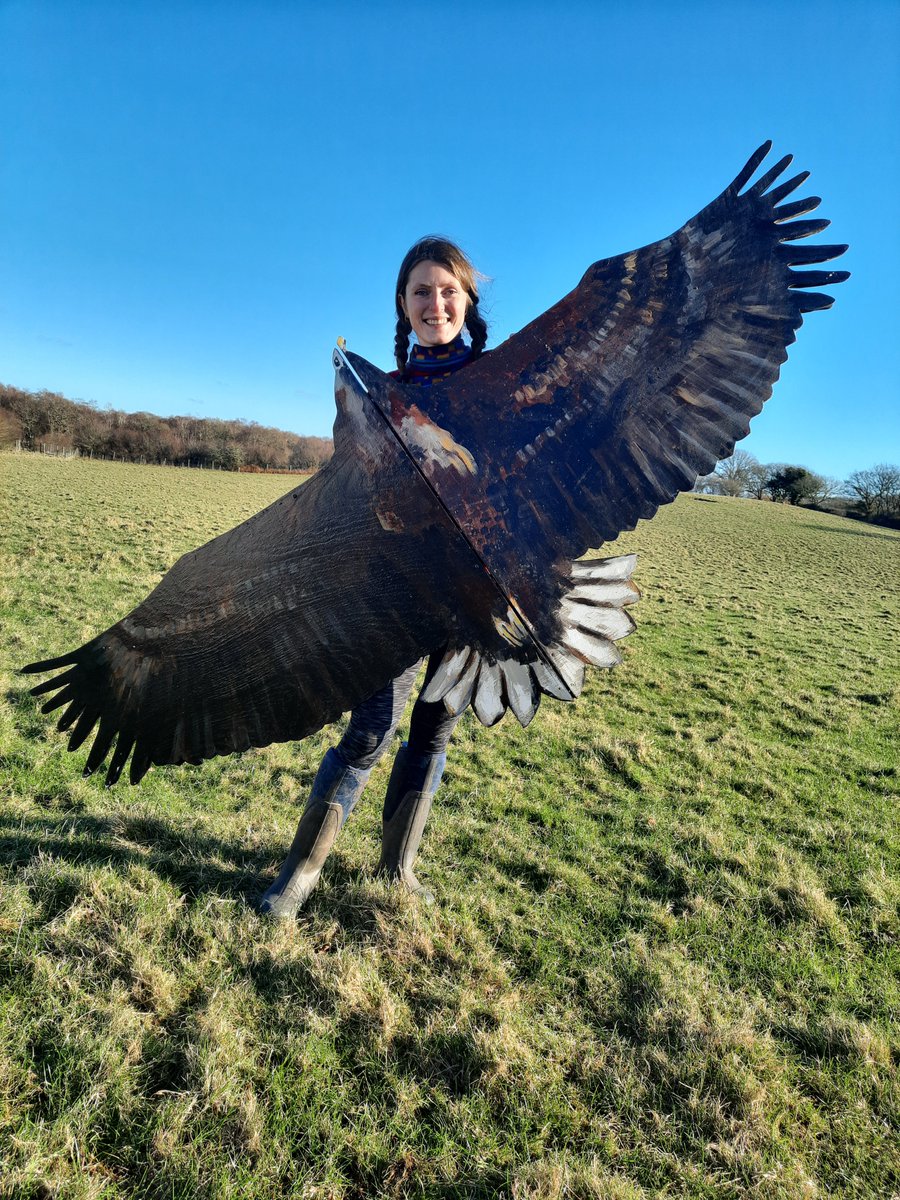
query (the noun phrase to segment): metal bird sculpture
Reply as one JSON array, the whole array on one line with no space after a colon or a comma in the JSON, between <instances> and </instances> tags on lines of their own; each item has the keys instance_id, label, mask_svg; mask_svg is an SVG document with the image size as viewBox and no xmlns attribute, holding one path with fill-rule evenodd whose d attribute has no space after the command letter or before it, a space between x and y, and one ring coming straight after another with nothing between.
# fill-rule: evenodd
<instances>
[{"instance_id":1,"label":"metal bird sculpture","mask_svg":"<svg viewBox=\"0 0 900 1200\"><path fill-rule=\"evenodd\" d=\"M277 741L303 738L362 701L427 652L445 651L425 695L457 713L470 703L482 723L494 724L509 707L524 726L545 694L571 701L582 688L585 663L609 667L620 659L615 643L634 627L625 609L639 594L630 579L634 557L578 561L585 552L636 526L731 451L769 395L805 312L831 307L832 297L809 289L845 281L849 272L808 268L841 255L844 245L796 245L830 223L802 218L820 204L818 197L784 202L809 173L775 184L791 160L787 155L747 187L772 145L766 142L721 195L672 235L644 248L593 264L573 291L498 348L426 394L339 348L334 352L336 415L333 459L311 480L236 528L179 559L143 603L112 627L72 653L24 667L25 672L62 671L32 690L51 697L43 711L65 708L59 723L73 751L96 729L85 772L107 765L106 783L115 783L130 757L130 781L138 782L151 764L192 762Z\"/></svg>"}]
</instances>

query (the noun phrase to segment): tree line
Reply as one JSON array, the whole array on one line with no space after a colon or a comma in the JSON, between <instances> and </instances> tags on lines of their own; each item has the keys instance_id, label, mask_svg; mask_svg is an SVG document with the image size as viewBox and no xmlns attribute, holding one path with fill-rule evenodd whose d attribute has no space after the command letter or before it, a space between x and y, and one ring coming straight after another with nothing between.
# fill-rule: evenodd
<instances>
[{"instance_id":1,"label":"tree line","mask_svg":"<svg viewBox=\"0 0 900 1200\"><path fill-rule=\"evenodd\" d=\"M47 390L31 392L0 383L0 448L18 445L27 450L42 450L135 462L227 469L302 470L317 468L330 458L334 448L330 438L299 435L249 421L183 416L160 417L146 412L131 413L72 400ZM795 464L761 464L752 454L740 449L695 483L695 491L820 506L829 504L869 520L900 520L900 467L884 463L853 472L845 481L827 477Z\"/></svg>"},{"instance_id":2,"label":"tree line","mask_svg":"<svg viewBox=\"0 0 900 1200\"><path fill-rule=\"evenodd\" d=\"M317 468L330 458L334 448L330 438L304 436L247 421L181 416L161 417L145 412L129 413L112 408L104 409L45 390L32 392L0 384L0 449L18 445L27 450L48 449L56 453L76 453L86 457L112 458L125 461L225 469L300 470Z\"/></svg>"},{"instance_id":3,"label":"tree line","mask_svg":"<svg viewBox=\"0 0 900 1200\"><path fill-rule=\"evenodd\" d=\"M821 507L828 504L869 520L900 518L900 468L892 464L882 463L869 468L855 471L845 480L824 476L798 465L760 463L752 454L738 449L732 456L719 462L713 472L696 480L695 490L725 495L750 497L797 505L803 503Z\"/></svg>"}]
</instances>

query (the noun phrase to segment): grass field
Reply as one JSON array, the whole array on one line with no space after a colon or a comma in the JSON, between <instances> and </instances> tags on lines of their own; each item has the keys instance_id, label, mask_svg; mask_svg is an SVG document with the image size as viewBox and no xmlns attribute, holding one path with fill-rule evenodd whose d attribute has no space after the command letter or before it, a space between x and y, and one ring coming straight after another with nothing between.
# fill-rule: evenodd
<instances>
[{"instance_id":1,"label":"grass field","mask_svg":"<svg viewBox=\"0 0 900 1200\"><path fill-rule=\"evenodd\" d=\"M258 918L250 905L284 855L305 790L334 732L190 768L154 768L139 789L80 777L85 753L70 755L14 667L73 647L125 614L176 557L276 498L289 479L0 455L3 701L0 710L0 1197L262 1199L380 1197L489 1198L884 1198L900 1195L900 600L900 534L770 503L685 496L616 545L640 551L638 625L618 671L593 674L575 706L546 701L527 732L508 719L489 732L465 716L418 861L439 902L430 910L372 878L388 763L381 764L298 923L284 926Z\"/></svg>"}]
</instances>

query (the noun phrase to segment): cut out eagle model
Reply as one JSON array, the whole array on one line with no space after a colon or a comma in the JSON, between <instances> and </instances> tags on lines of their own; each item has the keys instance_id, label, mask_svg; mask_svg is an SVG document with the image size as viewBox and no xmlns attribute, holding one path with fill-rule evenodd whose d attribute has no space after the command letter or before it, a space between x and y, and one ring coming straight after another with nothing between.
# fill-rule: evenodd
<instances>
[{"instance_id":1,"label":"cut out eagle model","mask_svg":"<svg viewBox=\"0 0 900 1200\"><path fill-rule=\"evenodd\" d=\"M783 202L808 177L806 172L775 185L790 161L787 156L747 187L772 145L765 144L721 195L677 232L647 247L593 264L570 294L488 355L426 392L390 377L357 356L336 349L334 456L311 480L241 525L181 558L140 606L108 630L72 653L25 667L26 672L62 671L33 690L52 694L43 711L65 708L59 723L73 751L97 728L85 771L93 772L110 758L105 781L115 783L130 757L130 781L138 782L151 765L190 762L308 735L361 702L426 653L443 652L425 696L457 713L471 703L481 722L493 725L509 707L524 726L533 717L542 694L573 700L582 688L585 663L607 667L620 660L615 643L634 627L625 609L639 594L630 580L634 557L578 561L589 550L636 526L729 454L769 395L804 313L831 306L832 297L810 289L846 280L848 272L807 268L842 255L847 246L795 244L830 223L802 218L819 205L819 198Z\"/></svg>"}]
</instances>

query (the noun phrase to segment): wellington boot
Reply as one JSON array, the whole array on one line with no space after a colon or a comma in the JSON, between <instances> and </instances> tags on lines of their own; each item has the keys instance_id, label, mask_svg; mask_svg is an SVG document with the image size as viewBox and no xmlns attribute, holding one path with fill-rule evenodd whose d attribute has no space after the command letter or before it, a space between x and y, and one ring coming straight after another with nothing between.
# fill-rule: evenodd
<instances>
[{"instance_id":1,"label":"wellington boot","mask_svg":"<svg viewBox=\"0 0 900 1200\"><path fill-rule=\"evenodd\" d=\"M294 919L316 885L325 861L343 824L362 792L370 772L346 766L333 749L327 752L317 774L288 855L277 878L261 899L258 906L260 912L286 919Z\"/></svg>"},{"instance_id":2,"label":"wellington boot","mask_svg":"<svg viewBox=\"0 0 900 1200\"><path fill-rule=\"evenodd\" d=\"M446 761L446 755L412 755L405 744L397 752L385 799L382 827L382 850L377 872L400 883L427 903L433 903L434 896L417 878L412 869L431 807Z\"/></svg>"},{"instance_id":3,"label":"wellington boot","mask_svg":"<svg viewBox=\"0 0 900 1200\"><path fill-rule=\"evenodd\" d=\"M262 898L258 910L286 919L294 918L314 888L343 821L343 811L339 803L314 801L308 804L299 822L293 842L278 877Z\"/></svg>"}]
</instances>

